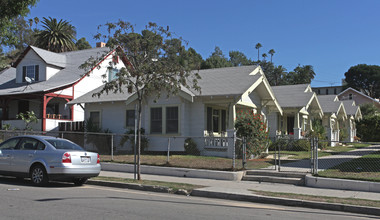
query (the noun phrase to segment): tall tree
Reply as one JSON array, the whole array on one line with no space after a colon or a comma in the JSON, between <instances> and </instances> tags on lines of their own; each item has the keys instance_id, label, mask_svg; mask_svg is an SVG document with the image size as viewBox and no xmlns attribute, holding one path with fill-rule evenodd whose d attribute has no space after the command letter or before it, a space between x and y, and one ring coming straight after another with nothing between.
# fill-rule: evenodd
<instances>
[{"instance_id":1,"label":"tall tree","mask_svg":"<svg viewBox=\"0 0 380 220\"><path fill-rule=\"evenodd\" d=\"M259 52L261 47L262 47L261 43L257 43L255 46L255 49L259 50L258 51L258 61L260 61L260 52Z\"/></svg>"},{"instance_id":2,"label":"tall tree","mask_svg":"<svg viewBox=\"0 0 380 220\"><path fill-rule=\"evenodd\" d=\"M247 58L245 54L239 51L230 51L229 54L230 60L229 60L233 67L234 66L241 66L248 65L252 64L252 61Z\"/></svg>"},{"instance_id":3,"label":"tall tree","mask_svg":"<svg viewBox=\"0 0 380 220\"><path fill-rule=\"evenodd\" d=\"M12 19L16 18L19 16L26 16L30 12L30 8L36 4L38 0L25 0L21 1L11 0L1 0L0 3L0 45L11 46L18 42L17 36L14 35L13 32L16 28L16 26Z\"/></svg>"},{"instance_id":4,"label":"tall tree","mask_svg":"<svg viewBox=\"0 0 380 220\"><path fill-rule=\"evenodd\" d=\"M372 65L360 64L349 68L351 69L349 69L345 74L345 80L347 83L347 87L351 87L362 92L367 95L373 98L379 98L380 96L380 66L376 65Z\"/></svg>"},{"instance_id":5,"label":"tall tree","mask_svg":"<svg viewBox=\"0 0 380 220\"><path fill-rule=\"evenodd\" d=\"M290 72L285 76L285 80L284 84L291 84L289 85L296 84L307 84L311 83L312 79L314 79L315 75L316 75L311 65L306 65L300 66L299 64L294 70Z\"/></svg>"},{"instance_id":6,"label":"tall tree","mask_svg":"<svg viewBox=\"0 0 380 220\"><path fill-rule=\"evenodd\" d=\"M74 41L76 40L75 37L76 32L75 29L68 21L64 20L57 21L57 19L49 17L49 19L44 17L42 22L44 30L41 31L36 34L36 46L53 52L62 52L75 50L75 45Z\"/></svg>"},{"instance_id":7,"label":"tall tree","mask_svg":"<svg viewBox=\"0 0 380 220\"><path fill-rule=\"evenodd\" d=\"M267 54L265 53L263 53L262 56L264 61L266 61Z\"/></svg>"},{"instance_id":8,"label":"tall tree","mask_svg":"<svg viewBox=\"0 0 380 220\"><path fill-rule=\"evenodd\" d=\"M270 54L271 58L271 62L272 64L272 60L274 53L275 55L275 50L274 49L270 49L268 52L268 54Z\"/></svg>"},{"instance_id":9,"label":"tall tree","mask_svg":"<svg viewBox=\"0 0 380 220\"><path fill-rule=\"evenodd\" d=\"M92 48L88 41L87 42L86 38L83 37L79 39L75 44L76 48L79 50L90 49Z\"/></svg>"},{"instance_id":10,"label":"tall tree","mask_svg":"<svg viewBox=\"0 0 380 220\"><path fill-rule=\"evenodd\" d=\"M203 63L201 67L203 69L221 68L226 67L231 67L232 65L229 61L225 56L222 51L218 46L216 46L214 51L209 58L206 59Z\"/></svg>"},{"instance_id":11,"label":"tall tree","mask_svg":"<svg viewBox=\"0 0 380 220\"><path fill-rule=\"evenodd\" d=\"M141 122L142 102L149 96L157 98L162 94L172 95L178 93L183 87L200 91L197 81L200 77L197 71L191 71L191 65L185 65L181 62L188 53L185 53L183 45L184 41L180 38L174 40L172 32L167 28L162 27L150 22L142 32L137 34L134 30L134 26L129 23L121 21L114 23L108 23L99 27L99 33L95 35L95 39L107 39L110 50L116 49L117 54L125 64L126 68L121 68L117 74L116 79L105 84L102 90L98 93L94 94L99 96L104 93L113 92L122 92L135 93L137 98L137 109L138 115L137 119L138 133L138 146L137 150L138 156L137 161L138 179L141 179L140 169L141 137ZM81 67L93 68L102 57L98 59L90 59ZM111 62L109 68L113 68L113 63Z\"/></svg>"}]
</instances>

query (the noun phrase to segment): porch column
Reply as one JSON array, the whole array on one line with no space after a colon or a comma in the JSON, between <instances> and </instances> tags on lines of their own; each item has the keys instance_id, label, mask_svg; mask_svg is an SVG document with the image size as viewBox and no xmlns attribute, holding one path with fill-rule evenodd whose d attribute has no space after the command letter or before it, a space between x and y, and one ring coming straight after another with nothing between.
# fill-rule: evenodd
<instances>
[{"instance_id":1,"label":"porch column","mask_svg":"<svg viewBox=\"0 0 380 220\"><path fill-rule=\"evenodd\" d=\"M300 139L301 137L301 131L302 129L300 127L300 119L299 121L300 114L298 111L295 115L294 124L294 139Z\"/></svg>"},{"instance_id":2,"label":"porch column","mask_svg":"<svg viewBox=\"0 0 380 220\"><path fill-rule=\"evenodd\" d=\"M47 98L44 94L43 98L42 107L42 131L46 131L46 110L47 102Z\"/></svg>"},{"instance_id":3,"label":"porch column","mask_svg":"<svg viewBox=\"0 0 380 220\"><path fill-rule=\"evenodd\" d=\"M235 105L231 103L229 106L229 113L228 124L228 128L226 129L234 129L234 124L236 117L236 107Z\"/></svg>"}]
</instances>

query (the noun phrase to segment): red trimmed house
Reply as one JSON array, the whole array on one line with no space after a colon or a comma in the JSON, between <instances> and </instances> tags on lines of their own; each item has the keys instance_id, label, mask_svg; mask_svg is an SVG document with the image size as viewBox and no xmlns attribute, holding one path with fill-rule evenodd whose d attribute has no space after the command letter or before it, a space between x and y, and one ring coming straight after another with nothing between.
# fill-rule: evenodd
<instances>
[{"instance_id":1,"label":"red trimmed house","mask_svg":"<svg viewBox=\"0 0 380 220\"><path fill-rule=\"evenodd\" d=\"M67 106L68 102L102 85L104 80L110 80L114 76L114 72L107 69L110 61L118 61L113 56L114 52L109 52L109 49L105 47L99 47L91 49L61 53L56 53L44 50L30 45L22 54L12 67L0 72L0 125L8 124L13 128L21 129L25 128L24 122L16 117L18 113L24 113L27 111L32 111L37 115L38 123L32 125L33 130L49 131L58 129L58 122L84 121L84 110L79 106ZM95 58L105 56L105 58L98 62L97 66L89 71L86 71L79 67L91 57ZM123 65L121 61L116 67L119 68Z\"/></svg>"}]
</instances>

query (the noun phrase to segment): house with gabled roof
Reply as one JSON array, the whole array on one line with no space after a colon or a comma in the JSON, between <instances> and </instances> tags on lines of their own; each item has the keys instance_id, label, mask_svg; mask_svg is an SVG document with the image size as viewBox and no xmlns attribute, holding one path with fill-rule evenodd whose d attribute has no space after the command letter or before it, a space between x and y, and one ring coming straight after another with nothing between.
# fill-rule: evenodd
<instances>
[{"instance_id":1,"label":"house with gabled roof","mask_svg":"<svg viewBox=\"0 0 380 220\"><path fill-rule=\"evenodd\" d=\"M45 131L58 130L58 122L84 121L84 110L79 106L68 106L67 103L72 100L103 84L103 75L112 77L112 73L106 68L111 61L118 62L117 58L108 48L102 47L84 50L60 53L56 53L41 49L30 45L20 56L13 66L1 72L0 77L0 117L1 125L8 124L12 128L21 129L25 128L24 122L16 117L19 113L25 113L32 110L38 118L37 124L33 124L33 129ZM88 71L78 68L91 57L95 58L106 57L97 63L96 67ZM116 66L120 68L123 65L121 61Z\"/></svg>"},{"instance_id":2,"label":"house with gabled roof","mask_svg":"<svg viewBox=\"0 0 380 220\"><path fill-rule=\"evenodd\" d=\"M142 125L149 140L148 151L167 151L168 137L176 137L171 139L170 146L171 151L184 151L184 140L190 136L196 143L202 155L209 155L227 157L232 157L234 148L233 139L227 139L234 136L234 123L236 119L236 113L241 110L254 112L260 114L266 121L268 113L274 111L282 115L282 110L260 66L243 66L215 69L199 70L201 78L197 83L201 88L201 93L184 88L175 96L162 95L157 101L154 97L147 97L142 106ZM127 93L109 93L93 97L93 94L100 91L103 87L100 87L70 102L69 105L83 105L85 109L85 118L89 119L102 129L117 133L122 133L134 128L136 95Z\"/></svg>"},{"instance_id":3,"label":"house with gabled roof","mask_svg":"<svg viewBox=\"0 0 380 220\"><path fill-rule=\"evenodd\" d=\"M362 115L361 113L360 106L357 106L354 100L343 100L340 102L342 102L346 111L347 116L346 125L348 135L345 141L349 142L353 142L355 141L356 133L356 121L358 121L362 119Z\"/></svg>"},{"instance_id":4,"label":"house with gabled roof","mask_svg":"<svg viewBox=\"0 0 380 220\"><path fill-rule=\"evenodd\" d=\"M296 85L273 86L272 89L277 100L283 110L283 114L281 115L274 111L269 114L269 132L271 138L275 138L279 136L287 136L296 139L301 139L305 138L306 133L311 130L312 122L313 118L322 118L323 112L316 95L312 90L309 84L300 84Z\"/></svg>"},{"instance_id":5,"label":"house with gabled roof","mask_svg":"<svg viewBox=\"0 0 380 220\"><path fill-rule=\"evenodd\" d=\"M322 108L324 115L322 119L322 125L325 127L326 135L331 146L335 146L339 143L340 139L340 132L342 129L346 130L345 124L347 119L347 116L345 108L343 104L336 95L319 95L318 99Z\"/></svg>"},{"instance_id":6,"label":"house with gabled roof","mask_svg":"<svg viewBox=\"0 0 380 220\"><path fill-rule=\"evenodd\" d=\"M368 104L372 104L380 110L380 104L379 100L366 95L365 94L350 87L351 88L348 88L342 92L338 94L338 96L339 100L343 101L344 100L354 100L356 105Z\"/></svg>"}]
</instances>

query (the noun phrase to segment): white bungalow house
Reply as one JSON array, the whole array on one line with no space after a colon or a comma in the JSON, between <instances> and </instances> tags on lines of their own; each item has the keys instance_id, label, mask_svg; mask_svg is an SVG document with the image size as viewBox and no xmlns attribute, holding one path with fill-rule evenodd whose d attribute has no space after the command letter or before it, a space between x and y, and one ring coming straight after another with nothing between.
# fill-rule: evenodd
<instances>
[{"instance_id":1,"label":"white bungalow house","mask_svg":"<svg viewBox=\"0 0 380 220\"><path fill-rule=\"evenodd\" d=\"M26 128L24 122L16 117L19 113L24 113L28 111L33 111L36 115L38 119L38 123L33 125L33 130L46 131L57 130L59 122L84 121L84 110L79 106L67 106L68 102L98 87L103 84L103 80L102 75L113 76L107 68L110 61L118 62L118 60L108 48L100 47L91 49L61 53L55 53L32 46L29 46L21 55L17 61L9 68L0 73L0 125L9 124L11 128L22 129ZM97 67L87 71L79 68L83 63L91 57L102 57L106 54L105 59L98 62ZM117 65L119 68L124 64L121 62Z\"/></svg>"},{"instance_id":2,"label":"white bungalow house","mask_svg":"<svg viewBox=\"0 0 380 220\"><path fill-rule=\"evenodd\" d=\"M346 111L342 102L338 99L337 95L319 95L318 99L322 108L324 115L322 119L322 125L325 127L326 135L331 146L335 146L339 143L340 139L340 129L347 129L345 128L347 117Z\"/></svg>"},{"instance_id":3,"label":"white bungalow house","mask_svg":"<svg viewBox=\"0 0 380 220\"><path fill-rule=\"evenodd\" d=\"M349 142L353 142L355 141L356 131L356 121L361 119L362 117L361 111L359 106L356 105L355 101L351 100L344 100L340 102L342 102L346 111L347 116L347 120L346 121L345 126L347 130L348 135L345 141Z\"/></svg>"},{"instance_id":4,"label":"white bungalow house","mask_svg":"<svg viewBox=\"0 0 380 220\"><path fill-rule=\"evenodd\" d=\"M149 136L149 151L167 151L168 137L176 137L171 140L171 151L184 151L184 139L190 137L195 141L202 155L210 155L226 157L232 157L234 144L232 139L227 138L233 136L236 117L236 112L240 110L249 110L261 114L266 118L268 112L275 111L282 115L282 111L260 66L235 67L203 70L198 71L202 79L197 82L201 88L201 93L182 89L178 95L168 97L164 94L158 100L154 101L153 97L146 97L142 107L142 126L145 130L145 134ZM85 119L91 118L100 128L109 130L114 133L123 133L134 127L134 115L136 98L133 94L123 93L114 93L104 94L99 97L95 97L91 95L103 88L100 87L68 103L85 105Z\"/></svg>"},{"instance_id":5,"label":"white bungalow house","mask_svg":"<svg viewBox=\"0 0 380 220\"><path fill-rule=\"evenodd\" d=\"M298 84L300 85L295 85L273 86L272 89L277 100L283 110L283 114L282 115L277 112L273 111L269 114L269 136L273 139L279 136L285 136L296 139L301 139L305 138L306 132L311 129L313 118L322 118L323 112L316 95L312 90L309 84Z\"/></svg>"}]
</instances>

